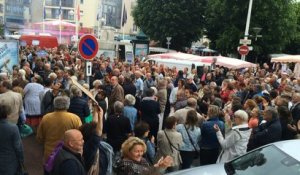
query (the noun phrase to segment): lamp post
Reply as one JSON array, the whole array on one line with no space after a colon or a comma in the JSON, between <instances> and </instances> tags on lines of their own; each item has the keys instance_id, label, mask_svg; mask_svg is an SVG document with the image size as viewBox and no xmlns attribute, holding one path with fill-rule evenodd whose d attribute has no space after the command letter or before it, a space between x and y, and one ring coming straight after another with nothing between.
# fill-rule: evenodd
<instances>
[{"instance_id":1,"label":"lamp post","mask_svg":"<svg viewBox=\"0 0 300 175\"><path fill-rule=\"evenodd\" d=\"M245 31L244 36L244 40L248 40L249 33L249 29L251 17L252 8L253 0L249 0L249 5L247 17ZM244 61L246 56L247 55L243 55L240 57L242 58L240 59Z\"/></svg>"},{"instance_id":2,"label":"lamp post","mask_svg":"<svg viewBox=\"0 0 300 175\"><path fill-rule=\"evenodd\" d=\"M166 37L167 41L166 43L167 45L167 52L169 52L169 47L171 43L170 40L171 42L172 37Z\"/></svg>"}]
</instances>

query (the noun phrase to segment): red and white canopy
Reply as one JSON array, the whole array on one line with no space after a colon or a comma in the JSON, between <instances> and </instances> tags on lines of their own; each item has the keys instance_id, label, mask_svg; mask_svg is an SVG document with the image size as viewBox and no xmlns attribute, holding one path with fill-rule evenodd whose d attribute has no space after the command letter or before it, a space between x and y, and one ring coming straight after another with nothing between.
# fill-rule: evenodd
<instances>
[{"instance_id":1,"label":"red and white canopy","mask_svg":"<svg viewBox=\"0 0 300 175\"><path fill-rule=\"evenodd\" d=\"M229 68L230 69L238 69L242 68L255 67L256 65L252 63L234 58L227 57L221 56L201 56L183 53L177 52L179 53L167 53L151 55L148 55L149 58L171 59L182 60L190 61L194 62L213 63L214 59L216 59L217 60L216 65L217 65Z\"/></svg>"}]
</instances>

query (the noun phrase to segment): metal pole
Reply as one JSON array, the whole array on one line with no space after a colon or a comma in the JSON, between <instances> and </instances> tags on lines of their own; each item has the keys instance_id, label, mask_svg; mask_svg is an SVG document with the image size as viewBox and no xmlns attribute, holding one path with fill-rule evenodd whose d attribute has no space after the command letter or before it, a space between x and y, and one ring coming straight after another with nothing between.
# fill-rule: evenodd
<instances>
[{"instance_id":1,"label":"metal pole","mask_svg":"<svg viewBox=\"0 0 300 175\"><path fill-rule=\"evenodd\" d=\"M79 33L79 29L78 26L79 22L78 15L80 15L80 12L78 7L79 5L78 0L75 0L75 7L74 11L75 13L74 14L76 27L75 28L75 32L76 40L74 41L78 42Z\"/></svg>"},{"instance_id":2,"label":"metal pole","mask_svg":"<svg viewBox=\"0 0 300 175\"><path fill-rule=\"evenodd\" d=\"M251 17L252 8L253 0L249 0L249 5L247 17L246 26L245 28L244 39L247 40L249 35L249 29L250 25ZM243 55L241 57L242 60L245 60L245 57L247 56Z\"/></svg>"}]
</instances>

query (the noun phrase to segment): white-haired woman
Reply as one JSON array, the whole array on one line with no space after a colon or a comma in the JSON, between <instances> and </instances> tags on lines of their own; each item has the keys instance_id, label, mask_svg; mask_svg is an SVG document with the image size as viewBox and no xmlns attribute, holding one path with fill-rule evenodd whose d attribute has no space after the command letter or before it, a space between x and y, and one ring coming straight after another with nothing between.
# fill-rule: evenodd
<instances>
[{"instance_id":1,"label":"white-haired woman","mask_svg":"<svg viewBox=\"0 0 300 175\"><path fill-rule=\"evenodd\" d=\"M125 97L124 103L125 107L124 105L123 115L128 118L129 118L132 131L134 128L134 126L137 120L137 109L134 107L136 100L134 96L130 94L127 94Z\"/></svg>"},{"instance_id":2,"label":"white-haired woman","mask_svg":"<svg viewBox=\"0 0 300 175\"><path fill-rule=\"evenodd\" d=\"M94 98L100 91L100 87L102 84L103 83L99 80L94 80L93 83L93 89L92 89L89 91L93 94Z\"/></svg>"},{"instance_id":3,"label":"white-haired woman","mask_svg":"<svg viewBox=\"0 0 300 175\"><path fill-rule=\"evenodd\" d=\"M218 158L217 163L223 163L231 160L238 156L245 154L247 151L247 145L251 134L251 130L248 126L248 113L243 110L239 110L234 113L234 120L235 126L230 129L225 135L226 137L224 138L218 126L214 124L214 129L215 129L218 140L222 148L222 150Z\"/></svg>"}]
</instances>

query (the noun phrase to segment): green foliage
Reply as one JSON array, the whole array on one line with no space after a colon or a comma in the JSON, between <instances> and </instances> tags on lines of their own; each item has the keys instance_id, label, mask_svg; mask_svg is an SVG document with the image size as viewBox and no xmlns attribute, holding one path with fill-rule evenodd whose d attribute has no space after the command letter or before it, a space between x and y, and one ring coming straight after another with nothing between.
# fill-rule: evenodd
<instances>
[{"instance_id":1,"label":"green foliage","mask_svg":"<svg viewBox=\"0 0 300 175\"><path fill-rule=\"evenodd\" d=\"M254 57L264 57L271 53L278 53L282 51L286 45L295 37L296 23L296 19L295 10L293 10L293 0L254 0L253 4L249 34L252 35L256 35L251 29L254 27L259 27L263 30L258 34L262 35L262 38L255 39L254 37L249 36L252 41L252 45L254 49L251 54ZM206 26L208 38L212 39L211 47L218 50L224 54L237 53L236 49L239 44L239 39L244 38L244 33L249 3L249 0L245 1L239 0L210 0L207 7L206 14L207 25Z\"/></svg>"},{"instance_id":2,"label":"green foliage","mask_svg":"<svg viewBox=\"0 0 300 175\"><path fill-rule=\"evenodd\" d=\"M189 47L193 41L197 41L202 35L202 30L204 26L204 18L205 0L137 0L137 6L133 9L132 15L137 26L147 35L153 40L161 41L161 44L165 46L166 41L166 37L172 37L171 43L170 47L174 49L179 50L183 49L183 47Z\"/></svg>"}]
</instances>

